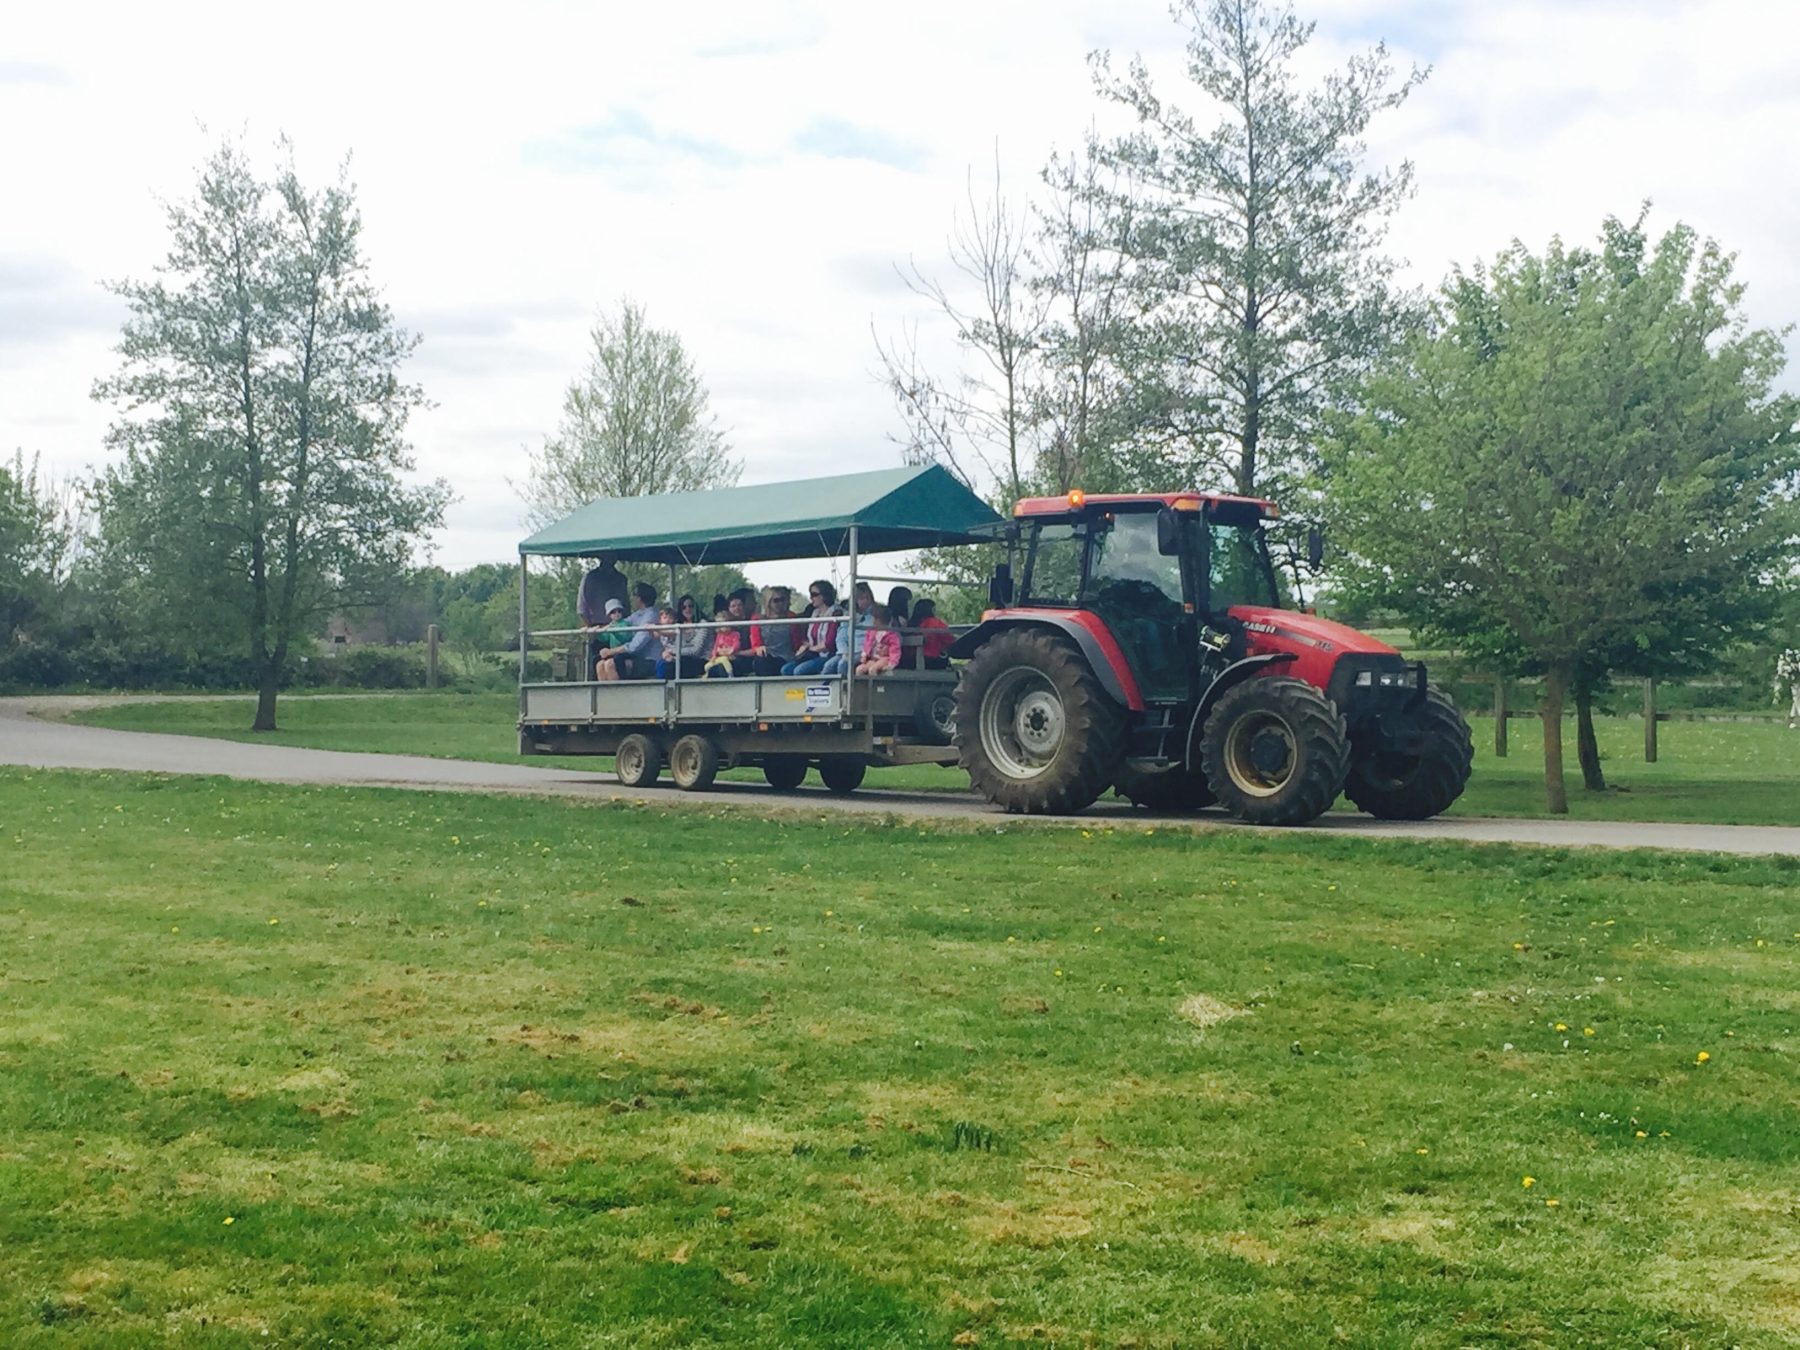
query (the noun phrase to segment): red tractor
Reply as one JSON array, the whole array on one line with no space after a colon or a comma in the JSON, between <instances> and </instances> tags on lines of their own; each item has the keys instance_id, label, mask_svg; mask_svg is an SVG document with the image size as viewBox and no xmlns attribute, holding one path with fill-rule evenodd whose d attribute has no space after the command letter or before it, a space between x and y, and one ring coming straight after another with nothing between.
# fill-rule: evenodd
<instances>
[{"instance_id":1,"label":"red tractor","mask_svg":"<svg viewBox=\"0 0 1800 1350\"><path fill-rule=\"evenodd\" d=\"M967 660L955 699L955 744L977 791L1011 812L1079 812L1111 787L1141 806L1193 810L1213 803L1252 823L1294 825L1317 818L1343 793L1362 810L1387 819L1423 819L1444 811L1461 793L1472 769L1472 734L1453 701L1395 649L1344 625L1283 607L1263 525L1279 513L1270 501L1199 493L1087 496L1077 490L1065 497L1025 499L1014 508L1015 540L1024 557L1015 598L1011 562L996 570L982 624L959 639L951 654ZM1316 531L1308 538L1315 565L1321 545Z\"/></svg>"}]
</instances>

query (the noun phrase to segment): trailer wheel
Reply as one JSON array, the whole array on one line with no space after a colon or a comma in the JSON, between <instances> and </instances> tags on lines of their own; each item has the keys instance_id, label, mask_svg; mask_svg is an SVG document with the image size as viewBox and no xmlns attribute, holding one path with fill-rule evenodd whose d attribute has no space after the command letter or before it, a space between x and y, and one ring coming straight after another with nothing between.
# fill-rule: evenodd
<instances>
[{"instance_id":1,"label":"trailer wheel","mask_svg":"<svg viewBox=\"0 0 1800 1350\"><path fill-rule=\"evenodd\" d=\"M1202 760L1208 784L1222 804L1236 817L1257 825L1299 825L1315 819L1329 808L1343 787L1348 770L1350 749L1345 720L1334 704L1315 687L1293 678L1266 677L1246 680L1226 693L1214 707L1201 734Z\"/></svg>"},{"instance_id":2,"label":"trailer wheel","mask_svg":"<svg viewBox=\"0 0 1800 1350\"><path fill-rule=\"evenodd\" d=\"M837 795L847 795L855 791L862 783L866 774L866 764L860 759L848 756L829 756L820 758L818 767L821 779L828 789Z\"/></svg>"},{"instance_id":3,"label":"trailer wheel","mask_svg":"<svg viewBox=\"0 0 1800 1350\"><path fill-rule=\"evenodd\" d=\"M1426 698L1417 715L1424 737L1423 749L1417 755L1395 755L1372 749L1352 763L1344 793L1360 810L1382 819L1411 820L1426 819L1440 814L1461 795L1471 774L1473 755L1472 732L1453 700L1439 689L1428 686Z\"/></svg>"},{"instance_id":4,"label":"trailer wheel","mask_svg":"<svg viewBox=\"0 0 1800 1350\"><path fill-rule=\"evenodd\" d=\"M660 744L651 737L635 732L622 740L615 754L615 772L620 785L633 788L653 785L657 781L663 766L663 753Z\"/></svg>"},{"instance_id":5,"label":"trailer wheel","mask_svg":"<svg viewBox=\"0 0 1800 1350\"><path fill-rule=\"evenodd\" d=\"M799 787L804 780L808 770L808 762L804 756L791 754L767 755L762 759L762 770L767 783L775 789L786 791Z\"/></svg>"},{"instance_id":6,"label":"trailer wheel","mask_svg":"<svg viewBox=\"0 0 1800 1350\"><path fill-rule=\"evenodd\" d=\"M925 744L944 746L952 744L955 732L956 711L954 686L947 688L940 685L925 685L920 693L914 720L914 731L917 738Z\"/></svg>"},{"instance_id":7,"label":"trailer wheel","mask_svg":"<svg viewBox=\"0 0 1800 1350\"><path fill-rule=\"evenodd\" d=\"M709 738L698 734L686 734L676 741L670 753L669 764L671 776L677 787L689 791L705 790L713 784L719 767L719 755L717 747Z\"/></svg>"}]
</instances>

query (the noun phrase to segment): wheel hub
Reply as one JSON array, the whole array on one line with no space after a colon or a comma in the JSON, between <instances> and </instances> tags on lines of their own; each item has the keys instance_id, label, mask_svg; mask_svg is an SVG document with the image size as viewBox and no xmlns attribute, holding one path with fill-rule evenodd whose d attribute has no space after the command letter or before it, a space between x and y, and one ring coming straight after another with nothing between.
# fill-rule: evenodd
<instances>
[{"instance_id":1,"label":"wheel hub","mask_svg":"<svg viewBox=\"0 0 1800 1350\"><path fill-rule=\"evenodd\" d=\"M1248 750L1248 758L1252 767L1266 779L1272 779L1281 774L1285 768L1291 752L1289 741L1285 736L1271 728L1262 728L1251 738Z\"/></svg>"},{"instance_id":2,"label":"wheel hub","mask_svg":"<svg viewBox=\"0 0 1800 1350\"><path fill-rule=\"evenodd\" d=\"M980 736L989 761L1009 778L1024 779L1037 777L1054 761L1068 732L1062 700L1055 687L1041 671L1022 665L1001 674L987 690L980 708Z\"/></svg>"}]
</instances>

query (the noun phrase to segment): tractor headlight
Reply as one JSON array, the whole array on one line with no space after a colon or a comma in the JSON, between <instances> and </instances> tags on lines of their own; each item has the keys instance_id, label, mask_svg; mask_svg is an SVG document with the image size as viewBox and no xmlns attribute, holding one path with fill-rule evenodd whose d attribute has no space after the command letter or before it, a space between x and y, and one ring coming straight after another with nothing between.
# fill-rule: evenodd
<instances>
[{"instance_id":1,"label":"tractor headlight","mask_svg":"<svg viewBox=\"0 0 1800 1350\"><path fill-rule=\"evenodd\" d=\"M1372 671L1364 670L1357 673L1355 680L1356 687L1370 687L1373 683L1374 675Z\"/></svg>"}]
</instances>

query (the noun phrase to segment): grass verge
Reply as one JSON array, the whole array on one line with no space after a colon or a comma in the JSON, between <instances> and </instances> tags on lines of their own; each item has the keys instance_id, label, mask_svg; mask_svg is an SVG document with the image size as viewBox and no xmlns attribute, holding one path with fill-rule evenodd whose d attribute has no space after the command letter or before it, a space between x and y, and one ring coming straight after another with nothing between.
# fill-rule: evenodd
<instances>
[{"instance_id":1,"label":"grass verge","mask_svg":"<svg viewBox=\"0 0 1800 1350\"><path fill-rule=\"evenodd\" d=\"M0 1340L8 1344L407 1344L1320 1344L1791 1344L1800 1331L1800 1132L1792 1111L1800 971L1800 861L1538 851L1159 831L897 824L875 820L0 770Z\"/></svg>"}]
</instances>

